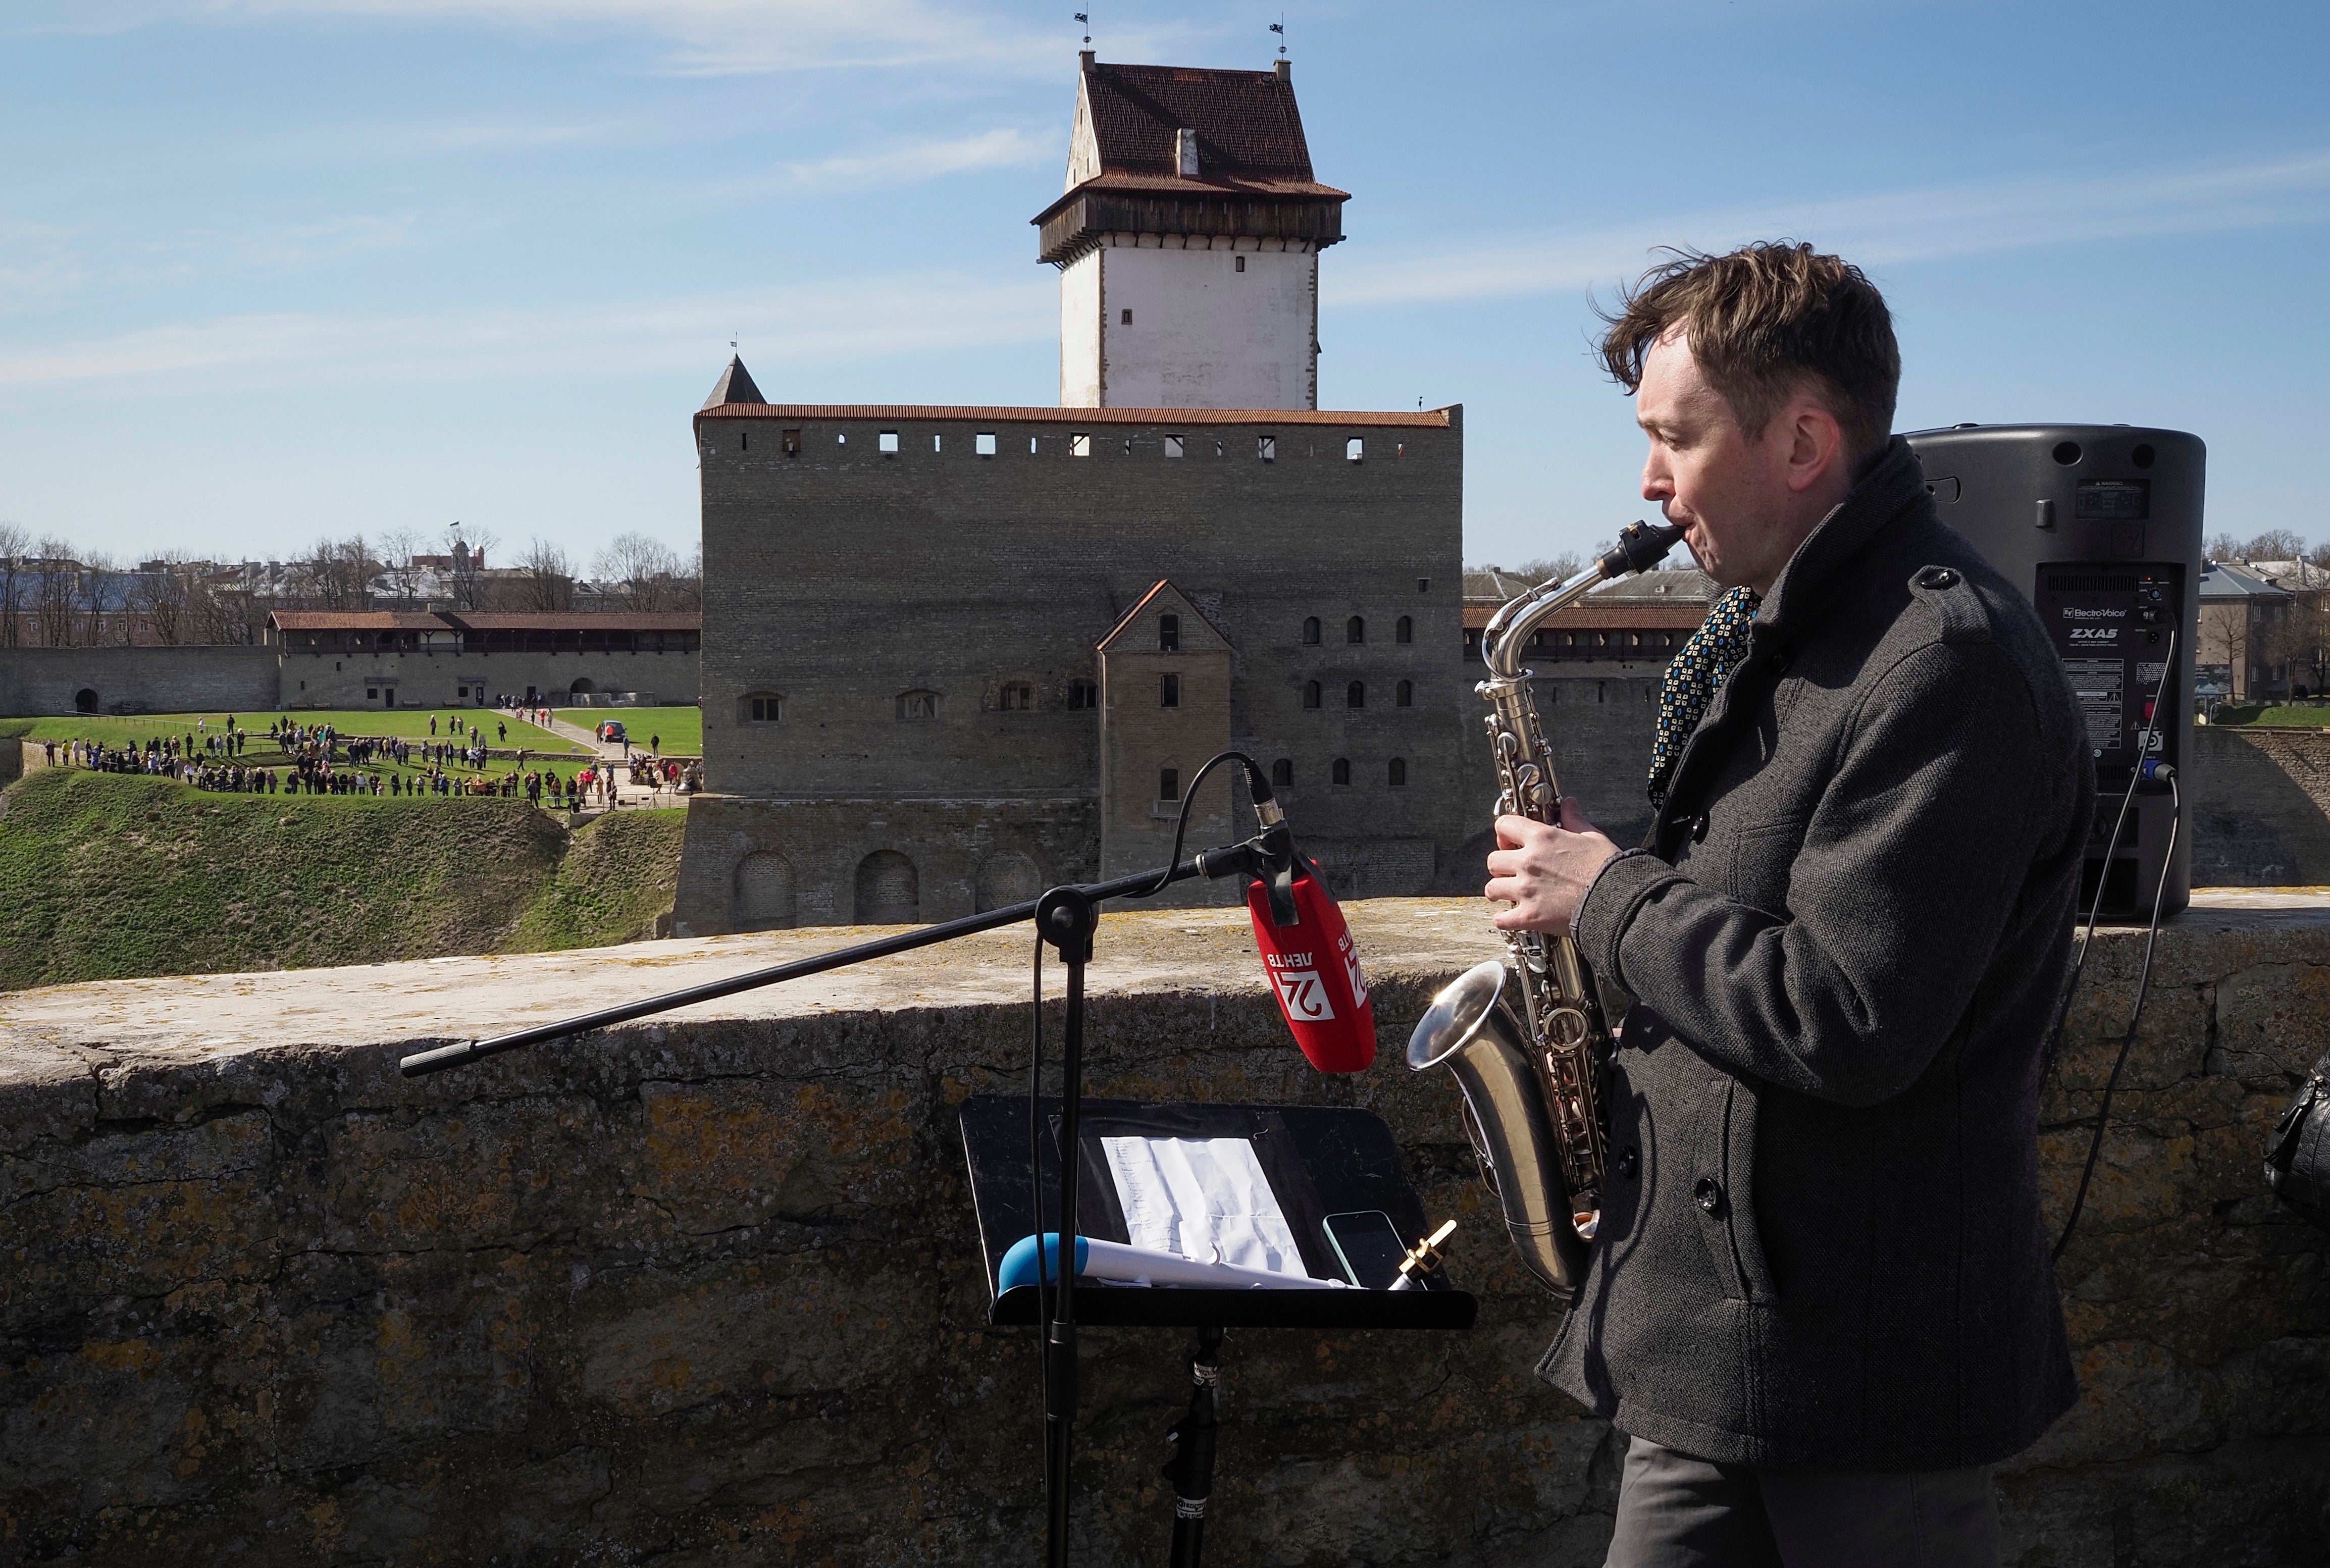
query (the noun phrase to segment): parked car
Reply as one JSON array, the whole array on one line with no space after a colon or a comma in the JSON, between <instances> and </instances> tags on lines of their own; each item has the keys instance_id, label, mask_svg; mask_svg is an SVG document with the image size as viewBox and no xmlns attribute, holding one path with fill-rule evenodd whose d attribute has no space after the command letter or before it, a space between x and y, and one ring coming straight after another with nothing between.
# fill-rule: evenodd
<instances>
[{"instance_id":1,"label":"parked car","mask_svg":"<svg viewBox=\"0 0 2330 1568\"><path fill-rule=\"evenodd\" d=\"M621 721L610 719L600 723L597 730L597 739L602 742L618 743L627 742L628 737L625 726Z\"/></svg>"}]
</instances>

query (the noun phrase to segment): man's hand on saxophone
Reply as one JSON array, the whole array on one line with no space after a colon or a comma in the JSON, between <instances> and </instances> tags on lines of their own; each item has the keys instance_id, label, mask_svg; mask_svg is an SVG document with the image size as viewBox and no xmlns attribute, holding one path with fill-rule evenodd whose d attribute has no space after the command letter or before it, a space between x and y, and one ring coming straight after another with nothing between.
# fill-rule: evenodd
<instances>
[{"instance_id":1,"label":"man's hand on saxophone","mask_svg":"<svg viewBox=\"0 0 2330 1568\"><path fill-rule=\"evenodd\" d=\"M1501 815L1494 824L1500 847L1486 858L1491 879L1482 889L1485 898L1511 905L1493 915L1493 924L1501 930L1537 930L1558 936L1568 932L1570 921L1604 865L1620 852L1617 845L1586 819L1572 796L1560 799L1560 826L1549 825L1518 814Z\"/></svg>"}]
</instances>

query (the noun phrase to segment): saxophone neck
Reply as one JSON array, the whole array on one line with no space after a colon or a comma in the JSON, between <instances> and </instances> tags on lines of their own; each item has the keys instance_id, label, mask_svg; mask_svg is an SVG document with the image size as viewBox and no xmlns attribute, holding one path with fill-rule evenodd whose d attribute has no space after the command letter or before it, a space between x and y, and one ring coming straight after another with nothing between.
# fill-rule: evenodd
<instances>
[{"instance_id":1,"label":"saxophone neck","mask_svg":"<svg viewBox=\"0 0 2330 1568\"><path fill-rule=\"evenodd\" d=\"M1520 676L1520 657L1534 630L1543 622L1601 584L1628 573L1647 571L1659 564L1684 534L1681 525L1667 524L1653 527L1639 520L1622 530L1616 545L1585 570L1566 580L1544 584L1504 604L1492 618L1482 635L1482 656L1493 676L1504 681Z\"/></svg>"}]
</instances>

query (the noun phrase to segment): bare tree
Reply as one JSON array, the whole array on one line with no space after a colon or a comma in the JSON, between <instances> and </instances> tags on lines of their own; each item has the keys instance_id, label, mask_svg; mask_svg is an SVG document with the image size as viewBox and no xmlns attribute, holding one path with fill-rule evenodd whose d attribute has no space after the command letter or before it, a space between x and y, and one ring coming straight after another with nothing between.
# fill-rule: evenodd
<instances>
[{"instance_id":1,"label":"bare tree","mask_svg":"<svg viewBox=\"0 0 2330 1568\"><path fill-rule=\"evenodd\" d=\"M190 595L195 571L182 552L164 552L132 578L128 606L144 616L157 643L173 647L187 640L194 633Z\"/></svg>"},{"instance_id":2,"label":"bare tree","mask_svg":"<svg viewBox=\"0 0 2330 1568\"><path fill-rule=\"evenodd\" d=\"M2230 534L2221 531L2208 539L2205 545L2205 553L2208 559L2218 562L2237 561L2242 557L2244 546Z\"/></svg>"},{"instance_id":3,"label":"bare tree","mask_svg":"<svg viewBox=\"0 0 2330 1568\"><path fill-rule=\"evenodd\" d=\"M476 610L483 608L487 552L499 543L497 536L489 531L467 527L457 522L446 531L446 553L452 558L451 588L456 608Z\"/></svg>"},{"instance_id":4,"label":"bare tree","mask_svg":"<svg viewBox=\"0 0 2330 1568\"><path fill-rule=\"evenodd\" d=\"M107 645L109 630L118 634L118 641L128 645L132 639L124 616L109 614L123 609L123 589L127 575L109 553L96 552L84 558L81 587L82 607L86 620L85 645L93 647Z\"/></svg>"},{"instance_id":5,"label":"bare tree","mask_svg":"<svg viewBox=\"0 0 2330 1568\"><path fill-rule=\"evenodd\" d=\"M2237 701L2245 700L2249 685L2248 662L2250 651L2250 627L2247 603L2240 602L2203 603L2199 615L2197 664L2226 666L2230 673L2230 694Z\"/></svg>"},{"instance_id":6,"label":"bare tree","mask_svg":"<svg viewBox=\"0 0 2330 1568\"><path fill-rule=\"evenodd\" d=\"M35 547L37 577L33 589L40 638L46 647L74 646L81 573L69 542L52 536L44 536Z\"/></svg>"},{"instance_id":7,"label":"bare tree","mask_svg":"<svg viewBox=\"0 0 2330 1568\"><path fill-rule=\"evenodd\" d=\"M2297 560L2305 554L2306 543L2302 536L2287 529L2269 529L2249 540L2240 552L2241 558L2252 562L2278 562Z\"/></svg>"},{"instance_id":8,"label":"bare tree","mask_svg":"<svg viewBox=\"0 0 2330 1568\"><path fill-rule=\"evenodd\" d=\"M521 563L516 587L521 608L529 611L554 612L572 609L573 599L573 564L564 552L548 540L533 539Z\"/></svg>"},{"instance_id":9,"label":"bare tree","mask_svg":"<svg viewBox=\"0 0 2330 1568\"><path fill-rule=\"evenodd\" d=\"M16 647L20 639L19 616L23 608L22 598L25 584L24 558L32 546L31 534L16 524L0 521L0 647Z\"/></svg>"},{"instance_id":10,"label":"bare tree","mask_svg":"<svg viewBox=\"0 0 2330 1568\"><path fill-rule=\"evenodd\" d=\"M1509 575L1526 580L1533 585L1566 580L1581 571L1585 562L1575 552L1565 552L1554 556L1525 562L1512 569Z\"/></svg>"},{"instance_id":11,"label":"bare tree","mask_svg":"<svg viewBox=\"0 0 2330 1568\"><path fill-rule=\"evenodd\" d=\"M683 566L673 549L643 534L628 533L617 535L595 558L592 569L595 575L616 588L626 609L646 611L673 609L682 591Z\"/></svg>"}]
</instances>

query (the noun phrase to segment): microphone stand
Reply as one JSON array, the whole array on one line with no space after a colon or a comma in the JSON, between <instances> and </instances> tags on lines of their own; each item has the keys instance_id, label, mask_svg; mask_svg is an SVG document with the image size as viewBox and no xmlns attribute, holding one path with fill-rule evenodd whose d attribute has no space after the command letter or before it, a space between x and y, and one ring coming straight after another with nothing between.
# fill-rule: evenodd
<instances>
[{"instance_id":1,"label":"microphone stand","mask_svg":"<svg viewBox=\"0 0 2330 1568\"><path fill-rule=\"evenodd\" d=\"M1263 882L1281 925L1295 919L1291 887L1294 846L1282 810L1265 793L1256 803L1264 830L1243 843L1201 852L1189 860L1102 883L1056 886L1038 899L530 1028L417 1053L400 1060L400 1072L409 1079L459 1067L501 1053L592 1032L668 1010L816 975L1034 919L1042 940L1057 951L1066 969L1058 1202L1058 1280L1040 1351L1046 1368L1046 1479L1048 1568L1064 1568L1067 1562L1073 1434L1077 1403L1074 1248L1077 1227L1085 968L1092 956L1101 902L1114 898L1145 898L1177 882L1243 874ZM1196 1530L1177 1516L1175 1563L1195 1562Z\"/></svg>"}]
</instances>

